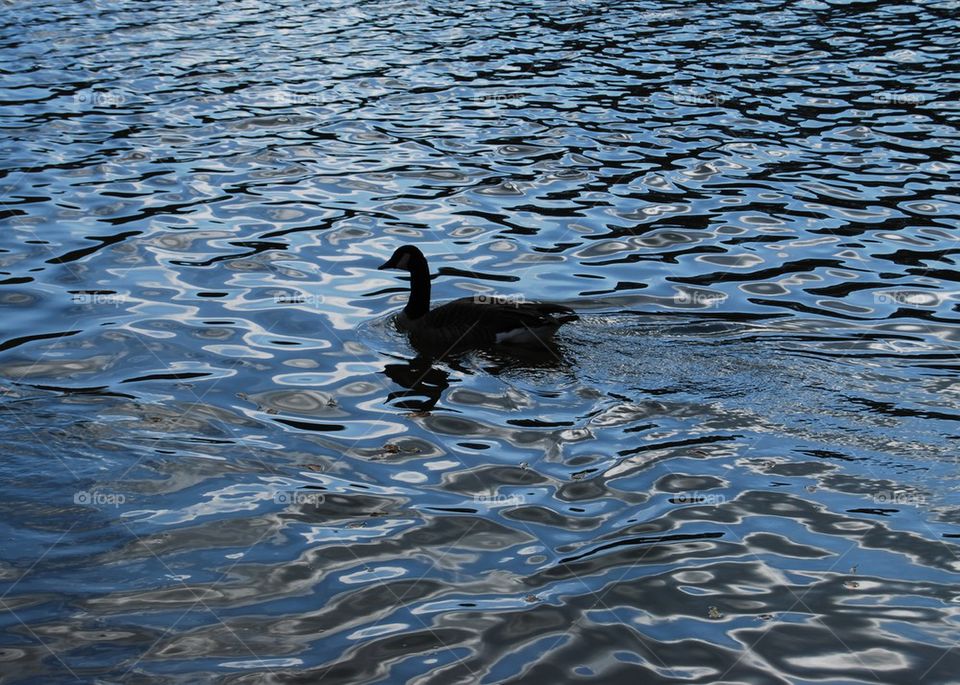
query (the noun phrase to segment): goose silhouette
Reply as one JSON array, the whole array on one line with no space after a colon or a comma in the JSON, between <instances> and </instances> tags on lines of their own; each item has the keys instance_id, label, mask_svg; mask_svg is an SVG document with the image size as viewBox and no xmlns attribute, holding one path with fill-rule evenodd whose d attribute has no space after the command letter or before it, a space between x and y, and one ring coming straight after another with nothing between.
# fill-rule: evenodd
<instances>
[{"instance_id":1,"label":"goose silhouette","mask_svg":"<svg viewBox=\"0 0 960 685\"><path fill-rule=\"evenodd\" d=\"M397 269L410 273L410 294L406 306L395 318L398 328L406 332L414 346L453 351L498 345L525 346L548 345L557 329L563 324L578 319L573 309L562 305L542 302L516 301L512 298L480 295L458 299L431 309L430 304L431 283L427 259L416 246L405 245L398 248L378 270Z\"/></svg>"}]
</instances>

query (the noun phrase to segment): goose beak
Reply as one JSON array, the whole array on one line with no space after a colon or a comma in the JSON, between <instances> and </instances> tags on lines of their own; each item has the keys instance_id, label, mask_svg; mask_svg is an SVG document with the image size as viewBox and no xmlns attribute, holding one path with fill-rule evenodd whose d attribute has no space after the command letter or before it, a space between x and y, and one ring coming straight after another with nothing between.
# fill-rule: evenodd
<instances>
[{"instance_id":1,"label":"goose beak","mask_svg":"<svg viewBox=\"0 0 960 685\"><path fill-rule=\"evenodd\" d=\"M393 266L390 259L379 266L378 265L377 270L387 270L393 268Z\"/></svg>"}]
</instances>

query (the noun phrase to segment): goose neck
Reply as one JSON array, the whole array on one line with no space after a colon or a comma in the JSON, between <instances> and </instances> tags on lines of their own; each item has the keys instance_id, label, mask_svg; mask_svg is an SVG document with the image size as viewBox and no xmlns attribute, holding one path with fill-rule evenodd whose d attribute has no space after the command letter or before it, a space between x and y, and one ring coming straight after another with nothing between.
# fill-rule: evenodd
<instances>
[{"instance_id":1,"label":"goose neck","mask_svg":"<svg viewBox=\"0 0 960 685\"><path fill-rule=\"evenodd\" d=\"M409 299L404 311L410 319L416 319L426 314L429 310L430 305L431 287L429 272L427 263L411 263L410 273L411 283Z\"/></svg>"}]
</instances>

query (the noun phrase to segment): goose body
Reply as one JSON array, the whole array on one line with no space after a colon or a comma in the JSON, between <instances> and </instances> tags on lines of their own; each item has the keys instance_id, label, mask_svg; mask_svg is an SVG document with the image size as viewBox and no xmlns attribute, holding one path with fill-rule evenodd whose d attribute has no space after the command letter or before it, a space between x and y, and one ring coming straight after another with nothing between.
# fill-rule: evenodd
<instances>
[{"instance_id":1,"label":"goose body","mask_svg":"<svg viewBox=\"0 0 960 685\"><path fill-rule=\"evenodd\" d=\"M430 278L427 260L416 246L401 246L379 269L399 269L409 271L411 280L410 296L406 306L396 318L397 327L407 332L414 346L448 350L484 347L495 345L523 345L528 346L547 343L561 324L578 319L570 308L557 304L519 301L509 298L482 295L458 299L435 308L430 309Z\"/></svg>"}]
</instances>

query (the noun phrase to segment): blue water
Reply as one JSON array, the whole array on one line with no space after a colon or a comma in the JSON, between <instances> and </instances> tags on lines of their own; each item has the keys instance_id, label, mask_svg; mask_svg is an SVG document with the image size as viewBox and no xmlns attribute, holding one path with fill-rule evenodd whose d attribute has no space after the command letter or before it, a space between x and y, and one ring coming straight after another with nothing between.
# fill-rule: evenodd
<instances>
[{"instance_id":1,"label":"blue water","mask_svg":"<svg viewBox=\"0 0 960 685\"><path fill-rule=\"evenodd\" d=\"M0 13L0 430L0 683L819 683L957 683L960 670L960 492L957 421L960 416L960 159L960 2L438 2L434 0L214 2L8 0ZM438 362L417 354L390 325L406 294L406 282L375 267L405 242L418 245L430 258L436 300L490 293L563 302L581 315L559 331L555 350L528 356L481 350Z\"/></svg>"}]
</instances>

